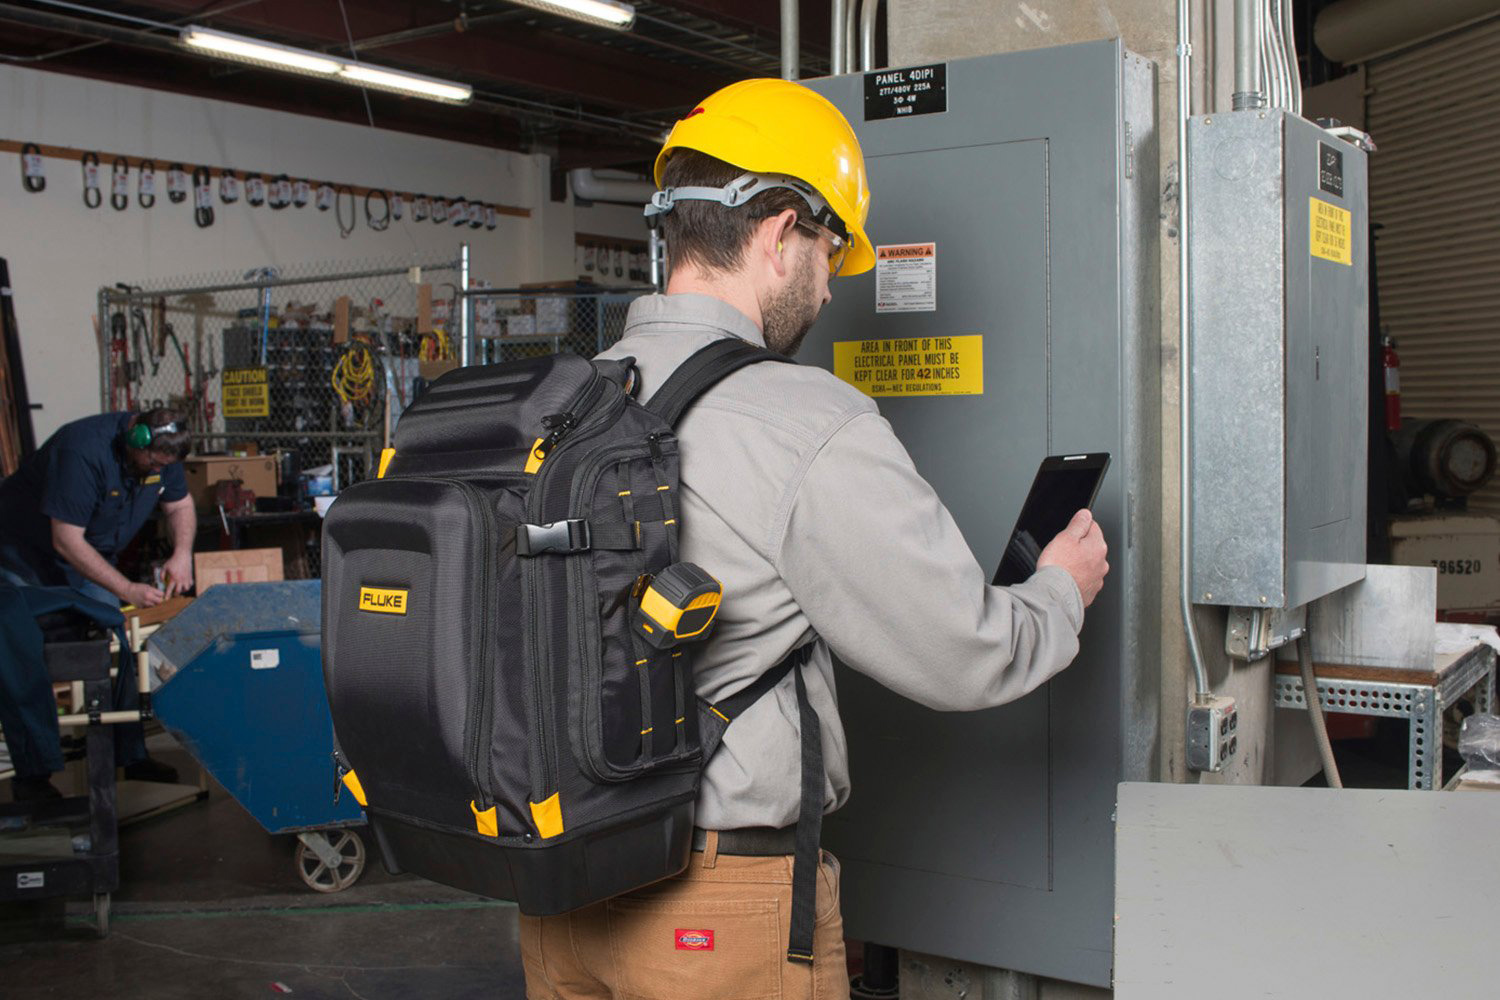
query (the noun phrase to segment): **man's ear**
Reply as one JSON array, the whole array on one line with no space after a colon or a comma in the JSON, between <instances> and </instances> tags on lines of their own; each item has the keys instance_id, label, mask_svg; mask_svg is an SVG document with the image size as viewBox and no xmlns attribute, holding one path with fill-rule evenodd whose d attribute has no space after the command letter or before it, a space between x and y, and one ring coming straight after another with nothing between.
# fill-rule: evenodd
<instances>
[{"instance_id":1,"label":"man's ear","mask_svg":"<svg viewBox=\"0 0 1500 1000\"><path fill-rule=\"evenodd\" d=\"M785 277L789 267L787 254L791 231L795 226L797 215L795 211L788 209L761 221L756 231L757 251L768 259L778 277Z\"/></svg>"}]
</instances>

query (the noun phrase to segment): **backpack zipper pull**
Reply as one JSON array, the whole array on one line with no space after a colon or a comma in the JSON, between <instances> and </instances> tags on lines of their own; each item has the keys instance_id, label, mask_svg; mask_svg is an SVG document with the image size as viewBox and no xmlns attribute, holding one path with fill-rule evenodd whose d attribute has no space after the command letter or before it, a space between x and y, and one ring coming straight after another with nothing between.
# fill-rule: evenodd
<instances>
[{"instance_id":1,"label":"backpack zipper pull","mask_svg":"<svg viewBox=\"0 0 1500 1000\"><path fill-rule=\"evenodd\" d=\"M561 441L563 437L577 425L577 421L573 414L565 412L542 417L543 428L549 429L551 432L535 450L542 459Z\"/></svg>"}]
</instances>

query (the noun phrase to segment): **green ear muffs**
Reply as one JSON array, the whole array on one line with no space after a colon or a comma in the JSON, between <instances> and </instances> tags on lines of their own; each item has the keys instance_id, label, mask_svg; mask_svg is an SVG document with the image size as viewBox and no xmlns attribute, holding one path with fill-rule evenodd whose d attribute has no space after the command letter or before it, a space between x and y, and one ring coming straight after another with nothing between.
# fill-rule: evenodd
<instances>
[{"instance_id":1,"label":"green ear muffs","mask_svg":"<svg viewBox=\"0 0 1500 1000\"><path fill-rule=\"evenodd\" d=\"M178 425L174 421L164 424L154 429L142 422L136 422L127 430L125 439L127 446L137 449L144 449L149 447L156 435L175 433L178 429Z\"/></svg>"}]
</instances>

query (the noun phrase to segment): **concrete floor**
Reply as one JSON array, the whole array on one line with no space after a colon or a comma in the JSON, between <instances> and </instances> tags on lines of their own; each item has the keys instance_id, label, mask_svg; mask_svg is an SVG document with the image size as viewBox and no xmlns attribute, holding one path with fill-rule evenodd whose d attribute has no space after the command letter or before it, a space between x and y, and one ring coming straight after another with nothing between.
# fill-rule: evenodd
<instances>
[{"instance_id":1,"label":"concrete floor","mask_svg":"<svg viewBox=\"0 0 1500 1000\"><path fill-rule=\"evenodd\" d=\"M399 1000L436 997L520 1000L524 995L514 907L411 877L391 877L372 856L359 883L340 893L324 894L307 889L294 870L295 839L271 836L216 784L207 799L121 829L121 887L113 897L109 937L96 938L90 904L81 900L0 906L0 997L13 1000L55 996L166 999L289 995L332 1000ZM185 777L196 772L187 755L162 734L152 738L152 753L178 767Z\"/></svg>"}]
</instances>

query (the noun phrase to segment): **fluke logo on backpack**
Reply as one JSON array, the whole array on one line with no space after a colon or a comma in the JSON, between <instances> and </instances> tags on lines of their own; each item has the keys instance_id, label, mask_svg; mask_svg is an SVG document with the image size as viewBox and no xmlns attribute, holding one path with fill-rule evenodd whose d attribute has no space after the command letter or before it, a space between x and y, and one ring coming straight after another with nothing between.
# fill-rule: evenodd
<instances>
[{"instance_id":1,"label":"fluke logo on backpack","mask_svg":"<svg viewBox=\"0 0 1500 1000\"><path fill-rule=\"evenodd\" d=\"M361 611L406 615L408 591L404 590L370 588L362 587L359 592L358 606Z\"/></svg>"},{"instance_id":2,"label":"fluke logo on backpack","mask_svg":"<svg viewBox=\"0 0 1500 1000\"><path fill-rule=\"evenodd\" d=\"M644 406L633 398L634 371L630 361L592 362L571 353L453 371L439 378L407 409L396 428L394 454L382 478L355 483L329 508L323 535L323 660L343 784L358 794L388 867L516 903L532 916L560 913L660 880L685 868L692 848L693 815L701 774L730 720L807 660L804 648L744 690L711 706L698 700L693 685L692 656L719 606L713 570L681 562L677 419L703 391L745 364L786 359L739 340L721 340L692 355ZM815 871L816 827L807 847ZM407 590L372 585L400 580Z\"/></svg>"}]
</instances>

